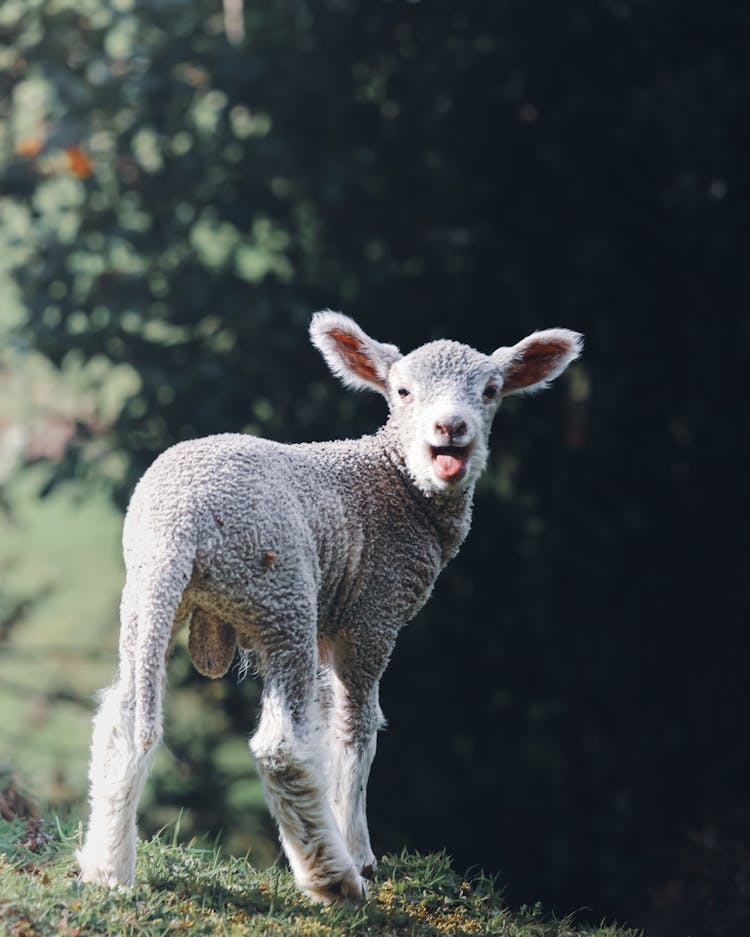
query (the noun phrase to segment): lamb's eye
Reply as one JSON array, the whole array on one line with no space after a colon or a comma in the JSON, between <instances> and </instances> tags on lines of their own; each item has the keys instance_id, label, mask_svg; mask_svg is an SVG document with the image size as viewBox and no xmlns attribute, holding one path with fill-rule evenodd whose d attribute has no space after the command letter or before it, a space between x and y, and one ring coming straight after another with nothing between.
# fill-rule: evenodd
<instances>
[{"instance_id":1,"label":"lamb's eye","mask_svg":"<svg viewBox=\"0 0 750 937\"><path fill-rule=\"evenodd\" d=\"M404 387L400 387L397 392L400 397L403 398L408 398L410 395L410 391Z\"/></svg>"},{"instance_id":2,"label":"lamb's eye","mask_svg":"<svg viewBox=\"0 0 750 937\"><path fill-rule=\"evenodd\" d=\"M496 397L498 389L495 385L487 385L483 392L483 398L486 402L492 400Z\"/></svg>"}]
</instances>

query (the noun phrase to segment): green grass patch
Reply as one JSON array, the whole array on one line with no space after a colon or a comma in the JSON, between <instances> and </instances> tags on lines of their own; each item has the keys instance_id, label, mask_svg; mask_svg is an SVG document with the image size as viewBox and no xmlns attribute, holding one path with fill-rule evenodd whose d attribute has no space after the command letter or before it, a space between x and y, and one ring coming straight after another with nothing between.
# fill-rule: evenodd
<instances>
[{"instance_id":1,"label":"green grass patch","mask_svg":"<svg viewBox=\"0 0 750 937\"><path fill-rule=\"evenodd\" d=\"M329 937L365 935L416 937L499 935L503 937L636 937L636 933L613 925L586 926L545 914L540 906L512 911L503 904L502 891L494 880L481 876L470 881L454 872L446 854L384 856L366 904L325 906L312 903L298 892L289 873L279 869L255 871L244 858L221 859L215 848L178 844L177 835L157 837L139 845L136 887L116 890L79 883L73 853L81 837L79 826L50 817L40 821L28 818L0 822L0 934L16 937L81 937L91 935L140 935L163 937L189 931L190 935Z\"/></svg>"}]
</instances>

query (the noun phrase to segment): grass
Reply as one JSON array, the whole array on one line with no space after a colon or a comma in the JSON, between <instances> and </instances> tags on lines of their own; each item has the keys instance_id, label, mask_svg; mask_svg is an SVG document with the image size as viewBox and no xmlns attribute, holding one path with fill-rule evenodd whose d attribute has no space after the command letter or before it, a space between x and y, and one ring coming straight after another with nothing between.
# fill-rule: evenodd
<instances>
[{"instance_id":1,"label":"grass","mask_svg":"<svg viewBox=\"0 0 750 937\"><path fill-rule=\"evenodd\" d=\"M505 937L637 937L636 933L613 925L577 925L570 919L557 920L536 906L513 911L504 905L498 883L481 876L470 881L455 873L446 854L385 856L381 862L366 905L321 906L308 901L295 889L290 873L278 868L257 872L243 858L222 859L215 848L178 842L177 832L140 844L136 886L130 890L114 890L78 883L73 853L79 842L80 828L51 817L41 820L21 818L0 822L0 934L6 937L85 937L89 935L144 935L162 937L188 932L193 935L308 937L397 937L440 937L444 935L501 935Z\"/></svg>"}]
</instances>

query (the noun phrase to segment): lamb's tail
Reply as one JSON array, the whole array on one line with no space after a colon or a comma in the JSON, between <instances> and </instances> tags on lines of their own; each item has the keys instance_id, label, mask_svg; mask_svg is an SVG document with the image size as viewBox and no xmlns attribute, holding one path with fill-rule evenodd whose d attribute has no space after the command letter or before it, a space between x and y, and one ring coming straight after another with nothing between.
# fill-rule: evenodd
<instances>
[{"instance_id":1,"label":"lamb's tail","mask_svg":"<svg viewBox=\"0 0 750 937\"><path fill-rule=\"evenodd\" d=\"M185 588L191 576L194 551L173 551L160 561L151 562L147 570L142 570L139 578L137 602L137 623L135 637L135 743L143 752L149 751L159 742L162 732L162 700L166 676L166 661L176 615Z\"/></svg>"}]
</instances>

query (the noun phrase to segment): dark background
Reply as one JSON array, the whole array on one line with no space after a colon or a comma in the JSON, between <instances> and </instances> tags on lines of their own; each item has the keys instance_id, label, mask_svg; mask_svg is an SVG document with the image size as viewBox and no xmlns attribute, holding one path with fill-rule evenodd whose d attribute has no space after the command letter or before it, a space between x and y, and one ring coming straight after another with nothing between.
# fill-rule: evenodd
<instances>
[{"instance_id":1,"label":"dark background","mask_svg":"<svg viewBox=\"0 0 750 937\"><path fill-rule=\"evenodd\" d=\"M540 899L559 914L620 919L656 935L731 937L750 932L750 880L747 482L748 226L749 9L746 4L632 0L356 2L246 4L246 43L227 43L216 2L151 2L101 23L76 12L34 14L44 28L30 39L6 29L5 42L19 42L19 62L0 79L8 95L35 61L57 90L60 111L45 144L86 149L93 170L77 172L86 193L74 242L46 234L16 276L30 309L16 340L61 362L71 348L134 366L144 383L113 425L80 426L54 478L101 479L102 463L93 436L129 457L127 477L111 485L120 505L154 454L181 438L243 428L290 442L371 431L384 416L382 400L349 394L332 382L305 334L311 311L326 305L350 313L373 336L408 350L431 337L450 336L489 352L536 329L560 324L586 334L584 361L543 396L506 403L495 424L491 467L478 493L472 534L423 613L405 630L383 683L382 705L392 727L381 736L368 798L375 850L448 849L458 866L498 872L512 904ZM107 253L120 240L144 261L134 272L110 262L85 280L70 256ZM5 194L23 202L40 186L39 166L20 154L6 172ZM239 687L224 691L234 731L249 731L248 705L258 691ZM193 801L211 786L210 745L194 761ZM126 55L113 55L106 35L127 19L136 23ZM161 161L142 156L138 133L152 133ZM215 116L209 133L194 124L199 101ZM211 254L195 233L202 218L210 242L226 246ZM219 807L203 816L208 829L223 823ZM145 228L127 220L135 209L149 217ZM236 131L249 112L252 129Z\"/></svg>"}]
</instances>

